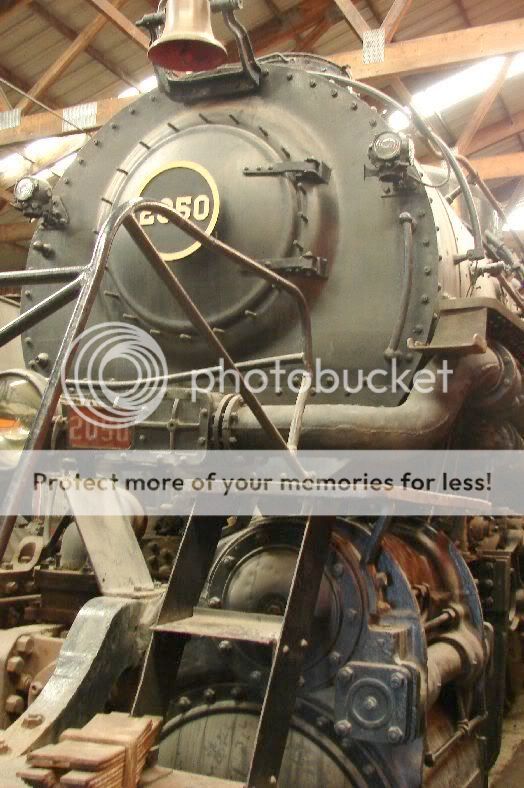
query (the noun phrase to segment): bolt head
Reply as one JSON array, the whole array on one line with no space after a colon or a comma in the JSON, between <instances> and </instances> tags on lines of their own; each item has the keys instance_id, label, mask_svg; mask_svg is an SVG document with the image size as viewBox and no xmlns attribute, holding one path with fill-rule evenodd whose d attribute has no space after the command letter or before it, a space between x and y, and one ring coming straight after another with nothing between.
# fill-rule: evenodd
<instances>
[{"instance_id":1,"label":"bolt head","mask_svg":"<svg viewBox=\"0 0 524 788\"><path fill-rule=\"evenodd\" d=\"M404 676L400 673L394 673L391 677L390 684L392 688L397 689L403 686L404 682Z\"/></svg>"},{"instance_id":2,"label":"bolt head","mask_svg":"<svg viewBox=\"0 0 524 788\"><path fill-rule=\"evenodd\" d=\"M232 645L230 641L226 640L221 640L218 647L223 654L227 654L231 653L232 649Z\"/></svg>"},{"instance_id":3,"label":"bolt head","mask_svg":"<svg viewBox=\"0 0 524 788\"><path fill-rule=\"evenodd\" d=\"M24 667L24 661L22 657L18 656L13 656L8 659L6 667L8 672L17 674L21 673Z\"/></svg>"},{"instance_id":4,"label":"bolt head","mask_svg":"<svg viewBox=\"0 0 524 788\"><path fill-rule=\"evenodd\" d=\"M7 698L5 702L5 711L9 714L18 716L24 712L25 708L25 703L23 698L19 695L15 694L10 694Z\"/></svg>"},{"instance_id":5,"label":"bolt head","mask_svg":"<svg viewBox=\"0 0 524 788\"><path fill-rule=\"evenodd\" d=\"M40 726L44 722L44 718L42 714L29 713L25 717L22 723L23 727L31 729Z\"/></svg>"},{"instance_id":6,"label":"bolt head","mask_svg":"<svg viewBox=\"0 0 524 788\"><path fill-rule=\"evenodd\" d=\"M388 730L387 736L389 741L393 743L398 743L402 738L402 732L400 728L396 726L391 726Z\"/></svg>"},{"instance_id":7,"label":"bolt head","mask_svg":"<svg viewBox=\"0 0 524 788\"><path fill-rule=\"evenodd\" d=\"M351 734L352 726L350 722L346 720L340 720L335 724L334 729L335 733L339 738L343 738Z\"/></svg>"},{"instance_id":8,"label":"bolt head","mask_svg":"<svg viewBox=\"0 0 524 788\"><path fill-rule=\"evenodd\" d=\"M219 609L221 606L221 601L219 597L213 597L209 600L208 605L209 607L215 609Z\"/></svg>"},{"instance_id":9,"label":"bolt head","mask_svg":"<svg viewBox=\"0 0 524 788\"><path fill-rule=\"evenodd\" d=\"M340 683L348 684L352 681L354 674L353 670L349 667L345 667L338 671L337 678Z\"/></svg>"},{"instance_id":10,"label":"bolt head","mask_svg":"<svg viewBox=\"0 0 524 788\"><path fill-rule=\"evenodd\" d=\"M28 655L32 653L34 649L34 638L30 635L21 635L16 642L16 649L19 654L23 654Z\"/></svg>"}]
</instances>

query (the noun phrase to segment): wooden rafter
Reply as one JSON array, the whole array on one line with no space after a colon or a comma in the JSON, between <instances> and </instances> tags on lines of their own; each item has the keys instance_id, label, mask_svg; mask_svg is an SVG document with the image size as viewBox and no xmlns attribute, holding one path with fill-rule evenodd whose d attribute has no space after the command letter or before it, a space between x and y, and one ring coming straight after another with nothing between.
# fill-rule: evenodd
<instances>
[{"instance_id":1,"label":"wooden rafter","mask_svg":"<svg viewBox=\"0 0 524 788\"><path fill-rule=\"evenodd\" d=\"M85 0L91 5L109 21L114 25L131 40L147 51L149 47L149 38L132 23L124 14L117 10L116 3L112 3L107 0Z\"/></svg>"},{"instance_id":2,"label":"wooden rafter","mask_svg":"<svg viewBox=\"0 0 524 788\"><path fill-rule=\"evenodd\" d=\"M50 11L48 6L43 3L42 0L33 0L32 8L35 14L39 16L52 28L71 41L75 41L79 33L65 23L57 16ZM131 86L136 87L136 82L123 72L118 65L113 63L93 46L89 44L84 50L89 56L122 81Z\"/></svg>"},{"instance_id":3,"label":"wooden rafter","mask_svg":"<svg viewBox=\"0 0 524 788\"><path fill-rule=\"evenodd\" d=\"M485 180L489 180L520 176L524 176L524 152L519 151L514 153L500 155L473 159L472 163L480 176Z\"/></svg>"},{"instance_id":4,"label":"wooden rafter","mask_svg":"<svg viewBox=\"0 0 524 788\"><path fill-rule=\"evenodd\" d=\"M345 18L361 40L363 39L364 33L368 32L371 28L370 26L355 6L351 0L334 0Z\"/></svg>"},{"instance_id":5,"label":"wooden rafter","mask_svg":"<svg viewBox=\"0 0 524 788\"><path fill-rule=\"evenodd\" d=\"M40 112L23 118L19 125L12 128L0 130L0 146L21 144L44 137L55 136L65 136L78 133L77 129L72 127L66 128L62 118L51 113ZM84 127L86 131L98 128L106 123L118 112L134 101L136 97L128 97L124 98L104 99L97 102L97 110L91 123Z\"/></svg>"},{"instance_id":6,"label":"wooden rafter","mask_svg":"<svg viewBox=\"0 0 524 788\"><path fill-rule=\"evenodd\" d=\"M457 152L462 153L467 150L468 146L478 130L497 97L506 79L510 66L514 59L510 57L506 57L503 61L494 82L483 95L478 104L475 110L469 119L456 144Z\"/></svg>"},{"instance_id":7,"label":"wooden rafter","mask_svg":"<svg viewBox=\"0 0 524 788\"><path fill-rule=\"evenodd\" d=\"M412 4L413 0L394 0L381 26L384 30L386 43L391 42L397 31L403 18Z\"/></svg>"},{"instance_id":8,"label":"wooden rafter","mask_svg":"<svg viewBox=\"0 0 524 788\"><path fill-rule=\"evenodd\" d=\"M36 83L32 86L28 92L33 98L37 98L54 83L55 83L71 64L86 48L101 30L108 21L104 15L98 14L62 53L58 59L42 74ZM29 98L23 98L16 106L24 113L33 104ZM124 4L125 0L114 0L114 8Z\"/></svg>"},{"instance_id":9,"label":"wooden rafter","mask_svg":"<svg viewBox=\"0 0 524 788\"><path fill-rule=\"evenodd\" d=\"M349 64L357 78L364 79L421 72L494 55L508 54L524 50L524 18L485 25L393 43L387 46L384 62L368 64L363 64L361 51L349 50L332 56L332 60L340 65Z\"/></svg>"},{"instance_id":10,"label":"wooden rafter","mask_svg":"<svg viewBox=\"0 0 524 788\"><path fill-rule=\"evenodd\" d=\"M350 0L335 0L347 21L361 40L363 39L365 33L372 29L364 18ZM405 104L410 104L412 100L411 93L404 84L398 77L393 77L391 83L394 89L397 94ZM380 26L380 22L373 7L368 6L376 21ZM381 25L385 24L387 17L386 18ZM393 35L395 34L396 30L394 30Z\"/></svg>"},{"instance_id":11,"label":"wooden rafter","mask_svg":"<svg viewBox=\"0 0 524 788\"><path fill-rule=\"evenodd\" d=\"M520 133L524 131L524 111L515 114L509 119L497 122L479 130L467 147L467 154L475 153L488 147Z\"/></svg>"}]
</instances>

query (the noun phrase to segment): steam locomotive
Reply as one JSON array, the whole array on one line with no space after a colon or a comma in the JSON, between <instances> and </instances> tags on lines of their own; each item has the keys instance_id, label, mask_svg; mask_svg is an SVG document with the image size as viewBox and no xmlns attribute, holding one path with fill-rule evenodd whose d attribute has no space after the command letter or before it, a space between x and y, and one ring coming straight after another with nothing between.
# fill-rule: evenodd
<instances>
[{"instance_id":1,"label":"steam locomotive","mask_svg":"<svg viewBox=\"0 0 524 788\"><path fill-rule=\"evenodd\" d=\"M483 183L470 184L458 159L413 110L409 132L395 132L387 121L396 104L324 58L281 53L256 60L231 0L215 2L238 42L240 65L222 65L224 49L210 33L208 2L168 3L141 22L150 31L159 89L139 98L95 134L53 190L37 179L23 178L15 191L17 206L38 221L25 272L9 276L23 285L20 322L0 330L1 342L22 331L26 370L2 372L4 403L29 448L75 448L71 411L59 401L59 370L66 349L86 324L124 323L139 326L158 342L168 362L168 387L161 405L148 421L128 432L129 449L247 449L284 448L299 407L298 446L315 449L522 448L523 268L501 239L502 213ZM57 519L3 522L14 529L0 572L2 638L0 774L13 777L24 755L106 708L164 717L158 763L178 772L211 777L255 786L484 786L500 747L503 714L522 689L523 523L518 518L462 517L355 519L350 513L314 530L315 519L263 517L206 520L204 532L171 512L147 519L141 514L115 525L115 543L76 512ZM303 305L310 320L314 354L334 372L390 372L393 362L409 381L417 370L450 362L454 373L447 391L378 394L366 386L349 397L343 389L322 394L313 384L301 413L296 390L266 391L255 399L229 392L189 398L188 375L217 363L217 345L239 370L260 359L287 361L304 337ZM440 154L445 168L422 166L415 158L415 141ZM128 361L116 358L109 373L117 385L133 376ZM128 578L105 544L106 538L126 554ZM95 375L85 364L76 370L77 382ZM162 276L149 276L148 260Z\"/></svg>"}]
</instances>

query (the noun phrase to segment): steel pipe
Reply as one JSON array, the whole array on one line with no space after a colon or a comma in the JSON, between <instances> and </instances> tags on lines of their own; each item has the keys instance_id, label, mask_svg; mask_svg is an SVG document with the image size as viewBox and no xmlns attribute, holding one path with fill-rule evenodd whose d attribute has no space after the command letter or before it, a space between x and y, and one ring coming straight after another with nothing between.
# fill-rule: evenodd
<instances>
[{"instance_id":1,"label":"steel pipe","mask_svg":"<svg viewBox=\"0 0 524 788\"><path fill-rule=\"evenodd\" d=\"M430 393L423 393L414 389L401 406L391 408L340 404L334 405L307 404L304 414L300 445L304 449L424 449L436 446L447 436L454 422L468 397L476 395L476 406L482 405L478 397L482 392L490 393L500 385L503 363L498 354L489 349L485 354L464 356L450 364L451 373L444 391L442 375L437 374L442 367L442 361L438 359L431 360L426 369L435 374L436 388ZM238 448L256 449L267 448L264 435L249 409L243 405L236 413L237 422L229 427L237 441ZM294 406L266 406L265 412L282 434L287 434Z\"/></svg>"}]
</instances>

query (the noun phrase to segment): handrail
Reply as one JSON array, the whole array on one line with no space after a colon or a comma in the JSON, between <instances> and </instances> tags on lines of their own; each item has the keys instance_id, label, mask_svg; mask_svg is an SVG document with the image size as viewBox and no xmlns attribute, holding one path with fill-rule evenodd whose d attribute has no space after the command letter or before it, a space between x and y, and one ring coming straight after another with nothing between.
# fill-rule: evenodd
<instances>
[{"instance_id":1,"label":"handrail","mask_svg":"<svg viewBox=\"0 0 524 788\"><path fill-rule=\"evenodd\" d=\"M102 226L98 234L91 260L74 281L57 292L71 297L74 288L80 291L50 374L38 409L22 452L16 475L8 491L5 507L6 514L0 523L0 561L4 554L17 519L17 511L23 483L32 469L34 461L33 453L43 448L61 393L62 372L65 366L65 375L73 361L76 350L75 341L84 330L104 274L108 257L118 230L123 225L204 336L237 374L243 397L262 427L277 447L290 452L295 463L295 453L312 377L313 357L310 310L301 291L294 285L250 258L216 239L208 236L192 222L184 218L162 203L140 199L134 199L114 209ZM247 387L240 372L216 335L136 220L134 214L143 209L162 215L207 248L224 255L236 263L253 271L287 292L297 301L303 329L305 370L292 421L287 445L265 411L258 399ZM16 326L23 331L23 319ZM53 307L58 303L55 297Z\"/></svg>"}]
</instances>

